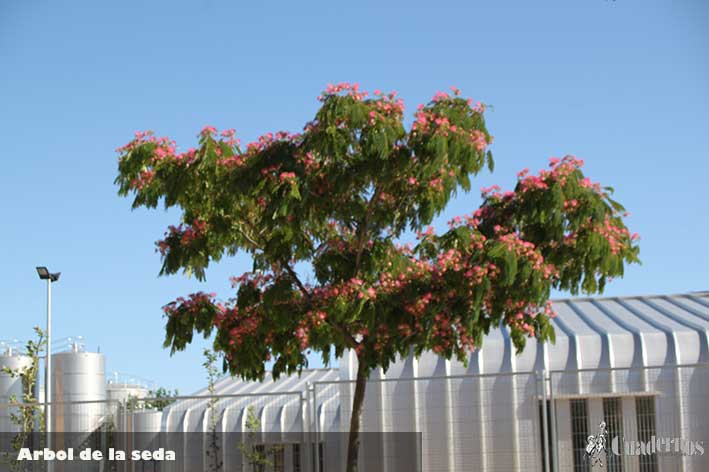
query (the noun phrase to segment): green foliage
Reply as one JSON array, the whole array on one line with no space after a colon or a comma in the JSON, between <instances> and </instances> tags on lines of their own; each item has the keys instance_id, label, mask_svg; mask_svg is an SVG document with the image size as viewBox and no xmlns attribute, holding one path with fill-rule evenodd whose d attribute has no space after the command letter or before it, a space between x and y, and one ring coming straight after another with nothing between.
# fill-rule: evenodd
<instances>
[{"instance_id":1,"label":"green foliage","mask_svg":"<svg viewBox=\"0 0 709 472\"><path fill-rule=\"evenodd\" d=\"M494 167L482 104L440 92L427 104L419 106L410 130L403 125L403 104L393 93L368 96L350 84L331 85L321 98L322 106L300 134L268 133L242 149L231 130L219 134L208 126L199 135L199 148L178 154L173 142L143 132L120 150L117 179L120 196L133 195L133 207L178 207L182 212L181 225L170 227L157 247L163 257L161 275L183 271L203 280L207 266L227 255L246 253L253 262L253 270L232 280L237 294L223 302L202 292L166 304L166 345L173 352L187 348L195 332L209 338L215 331L213 350L223 355L223 370L247 379L263 379L270 360L273 377L307 368L309 352L320 352L325 363L349 349L354 350L364 377L375 367L386 369L398 356L429 351L465 362L470 351L481 347L485 333L504 324L519 352L529 336L542 342L554 339L549 298L552 289L589 293L600 293L611 278L623 276L625 265L638 262L638 246L623 221L623 207L609 197L612 190L593 183L581 173L582 162L570 156L552 160L550 168L530 177L523 171L514 192L483 191L484 204L468 216L452 220L449 231L438 234L426 227L459 190L470 190L472 176ZM401 246L400 241L408 230L418 233L416 246Z\"/></svg>"},{"instance_id":2,"label":"green foliage","mask_svg":"<svg viewBox=\"0 0 709 472\"><path fill-rule=\"evenodd\" d=\"M128 409L134 409L137 405L141 405L146 409L154 409L160 411L175 402L175 397L179 396L178 390L176 389L172 391L163 387L158 387L157 389L148 391L148 396L151 400L146 400L134 398L129 399L128 405Z\"/></svg>"},{"instance_id":3,"label":"green foliage","mask_svg":"<svg viewBox=\"0 0 709 472\"><path fill-rule=\"evenodd\" d=\"M210 263L243 251L253 259L253 271L235 279L236 296L223 303L202 292L168 304L165 345L173 351L185 349L196 331L209 338L215 329L214 351L224 353L223 369L247 379L262 379L270 359L274 377L307 367L307 352L319 351L325 360L353 348L368 370L378 366L385 368L400 355L428 350L465 361L467 351L480 347L484 334L503 323L520 351L529 335L542 341L553 339L548 300L551 289L599 293L610 278L622 276L626 263L638 262L638 250L621 218L622 207L608 196L610 191L590 182L581 171L582 162L569 157L536 176L521 175L514 193L485 192L485 203L471 216L452 222L450 230L437 236L424 228L460 189L470 189L470 177L493 165L483 113L485 106L440 92L431 102L418 108L410 131L403 126L403 104L392 94L368 98L351 85L334 86L321 97L322 106L301 134L267 134L242 149L230 131L219 136L209 126L199 134L199 148L178 154L170 140L142 133L120 150L118 183L120 195L134 194L134 207L177 206L183 210L182 225L171 228L157 245L163 256L162 275L182 270L201 278ZM418 245L407 248L396 243L407 229L421 233ZM301 281L304 264L310 265L314 284Z\"/></svg>"},{"instance_id":4,"label":"green foliage","mask_svg":"<svg viewBox=\"0 0 709 472\"><path fill-rule=\"evenodd\" d=\"M246 417L244 425L245 429L245 441L238 443L237 446L242 455L243 460L250 466L251 470L260 470L273 465L269 457L283 446L277 445L266 448L264 444L257 444L259 436L261 432L261 423L257 415L253 406L249 406L246 411Z\"/></svg>"},{"instance_id":5,"label":"green foliage","mask_svg":"<svg viewBox=\"0 0 709 472\"><path fill-rule=\"evenodd\" d=\"M3 373L12 377L21 379L22 390L21 399L18 399L16 395L11 395L9 404L17 406L17 412L10 412L10 421L18 427L18 433L11 439L11 447L18 452L23 447L27 447L26 443L32 433L38 431L42 433L45 429L44 409L37 403L36 390L40 358L46 346L46 337L44 331L38 327L33 327L37 340L29 340L25 346L25 355L30 357L31 361L29 365L22 368L12 369L6 366L2 368ZM10 467L21 467L18 463L12 462Z\"/></svg>"}]
</instances>

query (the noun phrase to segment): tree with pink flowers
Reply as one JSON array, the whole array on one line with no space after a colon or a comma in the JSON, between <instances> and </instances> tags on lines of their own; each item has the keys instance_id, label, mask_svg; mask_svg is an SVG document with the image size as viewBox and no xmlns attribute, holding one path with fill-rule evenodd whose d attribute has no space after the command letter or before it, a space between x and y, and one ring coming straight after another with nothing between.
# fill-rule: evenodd
<instances>
[{"instance_id":1,"label":"tree with pink flowers","mask_svg":"<svg viewBox=\"0 0 709 472\"><path fill-rule=\"evenodd\" d=\"M214 349L224 357L224 370L245 379L262 380L270 362L273 376L295 373L308 366L309 352L320 353L324 362L349 350L356 353L358 365L350 428L347 472L356 471L361 413L368 375L377 367L385 369L400 356L428 351L465 362L470 351L480 348L485 334L504 323L517 349L523 350L527 336L543 341L555 339L550 320L554 315L549 299L551 289L600 294L609 279L623 275L625 264L638 262L638 245L624 223L624 208L610 197L612 190L593 182L582 173L583 162L571 156L551 160L549 167L536 174L520 171L514 190L484 189L482 206L454 219L442 233L428 226L460 189L469 191L472 176L494 165L489 147L493 140L484 123L485 106L461 97L459 91L438 94L415 111L413 125L404 126L404 103L393 93L366 93L353 84L330 85L320 97L321 107L300 134L268 133L243 147L232 130L202 129L197 147L179 153L174 142L143 131L119 150L119 195L133 195L133 207L177 207L182 211L181 224L171 227L157 244L163 262L161 274L172 274L182 270L203 280L207 266L226 255L249 254L254 270L232 278L235 294L221 301L214 294L196 293L166 304L166 345L174 352L185 349L196 332L208 337L214 333ZM415 232L417 243L402 243Z\"/></svg>"}]
</instances>

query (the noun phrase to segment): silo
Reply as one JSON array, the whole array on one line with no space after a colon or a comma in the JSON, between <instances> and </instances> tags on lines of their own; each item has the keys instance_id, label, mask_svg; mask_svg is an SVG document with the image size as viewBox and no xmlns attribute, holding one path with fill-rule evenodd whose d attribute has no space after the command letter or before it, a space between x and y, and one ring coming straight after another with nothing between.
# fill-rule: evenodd
<instances>
[{"instance_id":1,"label":"silo","mask_svg":"<svg viewBox=\"0 0 709 472\"><path fill-rule=\"evenodd\" d=\"M80 345L74 342L68 351L52 354L53 367L52 380L52 427L54 432L64 432L85 433L94 431L101 427L106 421L106 413L110 411L106 406L105 358L103 354L83 351Z\"/></svg>"},{"instance_id":2,"label":"silo","mask_svg":"<svg viewBox=\"0 0 709 472\"><path fill-rule=\"evenodd\" d=\"M147 410L141 410L132 413L132 431L139 433L157 433L161 431L163 414L162 411L155 409L151 409Z\"/></svg>"},{"instance_id":3,"label":"silo","mask_svg":"<svg viewBox=\"0 0 709 472\"><path fill-rule=\"evenodd\" d=\"M148 396L149 390L144 386L137 384L117 384L109 382L107 386L107 399L114 404L115 402L124 403L130 399L140 399Z\"/></svg>"},{"instance_id":4,"label":"silo","mask_svg":"<svg viewBox=\"0 0 709 472\"><path fill-rule=\"evenodd\" d=\"M146 409L120 414L116 426L118 432L115 436L116 445L118 449L127 450L154 450L161 446L160 441L160 433L162 430L162 411L155 409Z\"/></svg>"},{"instance_id":5,"label":"silo","mask_svg":"<svg viewBox=\"0 0 709 472\"><path fill-rule=\"evenodd\" d=\"M132 375L114 372L107 382L107 399L113 403L119 403L124 404L130 399L141 399L149 396L150 392L148 385L153 383Z\"/></svg>"},{"instance_id":6,"label":"silo","mask_svg":"<svg viewBox=\"0 0 709 472\"><path fill-rule=\"evenodd\" d=\"M14 396L18 402L23 402L22 389L22 379L18 376L14 376L5 372L5 367L14 372L20 371L31 366L32 362L31 357L23 355L12 347L12 345L3 343L2 350L0 353L0 432L15 432L19 429L10 419L11 412L17 413L16 409L10 408L7 405Z\"/></svg>"}]
</instances>

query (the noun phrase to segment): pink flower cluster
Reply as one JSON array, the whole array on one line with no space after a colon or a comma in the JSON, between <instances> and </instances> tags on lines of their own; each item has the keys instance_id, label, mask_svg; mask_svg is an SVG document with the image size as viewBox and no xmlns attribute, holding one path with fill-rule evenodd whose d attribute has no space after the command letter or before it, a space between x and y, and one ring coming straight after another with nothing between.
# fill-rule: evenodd
<instances>
[{"instance_id":1,"label":"pink flower cluster","mask_svg":"<svg viewBox=\"0 0 709 472\"><path fill-rule=\"evenodd\" d=\"M217 295L213 293L197 292L189 295L187 298L183 297L179 297L174 301L169 303L163 307L164 314L169 317L176 316L179 314L185 314L191 316L195 316L199 314L204 307L212 306L214 297Z\"/></svg>"},{"instance_id":2,"label":"pink flower cluster","mask_svg":"<svg viewBox=\"0 0 709 472\"><path fill-rule=\"evenodd\" d=\"M429 134L446 137L453 136L457 136L461 139L466 140L478 150L481 151L487 148L490 143L483 132L476 129L468 130L463 127L452 124L447 117L439 114L432 108L420 105L415 115L415 120L412 126L412 131L416 134Z\"/></svg>"},{"instance_id":3,"label":"pink flower cluster","mask_svg":"<svg viewBox=\"0 0 709 472\"><path fill-rule=\"evenodd\" d=\"M439 91L432 97L432 102L435 103L447 101L452 99L451 95L445 92ZM485 105L480 102L476 102L473 106L473 100L469 97L466 101L467 105L472 108L474 112L483 113L485 110ZM454 97L459 97L461 93L460 89L454 86L450 86ZM424 106L421 104L420 108Z\"/></svg>"},{"instance_id":4,"label":"pink flower cluster","mask_svg":"<svg viewBox=\"0 0 709 472\"><path fill-rule=\"evenodd\" d=\"M154 136L154 132L151 130L147 130L145 131L136 131L134 139L129 142L125 145L117 148L116 151L117 153L122 154L132 151L140 145L147 143L157 143L159 139Z\"/></svg>"},{"instance_id":5,"label":"pink flower cluster","mask_svg":"<svg viewBox=\"0 0 709 472\"><path fill-rule=\"evenodd\" d=\"M279 182L295 183L296 181L296 174L293 172L281 172L279 175Z\"/></svg>"},{"instance_id":6,"label":"pink flower cluster","mask_svg":"<svg viewBox=\"0 0 709 472\"><path fill-rule=\"evenodd\" d=\"M246 340L253 336L262 324L262 317L260 311L251 307L240 308L235 306L222 310L215 318L215 326L219 329L224 329L228 330L229 336L229 345L236 347L240 345Z\"/></svg>"},{"instance_id":7,"label":"pink flower cluster","mask_svg":"<svg viewBox=\"0 0 709 472\"><path fill-rule=\"evenodd\" d=\"M637 234L630 235L629 230L625 227L618 226L612 219L606 218L602 225L597 225L593 228L595 232L599 234L605 238L609 244L610 250L613 254L619 254L626 246L628 240L634 240L638 238Z\"/></svg>"},{"instance_id":8,"label":"pink flower cluster","mask_svg":"<svg viewBox=\"0 0 709 472\"><path fill-rule=\"evenodd\" d=\"M296 156L296 158L304 167L306 171L311 172L317 171L320 167L320 164L312 152L304 152L306 153L301 153Z\"/></svg>"},{"instance_id":9,"label":"pink flower cluster","mask_svg":"<svg viewBox=\"0 0 709 472\"><path fill-rule=\"evenodd\" d=\"M151 146L152 155L148 164L148 168L139 172L138 176L131 181L130 188L138 190L142 190L153 182L156 172L156 167L163 162L171 162L180 165L188 165L192 163L196 156L196 150L192 148L185 152L177 153L175 142L170 140L166 137L156 138L152 131L135 132L135 138L124 146L118 148L116 151L122 154L122 158L143 146Z\"/></svg>"},{"instance_id":10,"label":"pink flower cluster","mask_svg":"<svg viewBox=\"0 0 709 472\"><path fill-rule=\"evenodd\" d=\"M217 130L214 126L207 125L200 131L200 135L203 136L213 136L217 134Z\"/></svg>"},{"instance_id":11,"label":"pink flower cluster","mask_svg":"<svg viewBox=\"0 0 709 472\"><path fill-rule=\"evenodd\" d=\"M298 341L299 350L304 351L310 346L310 338L312 329L322 326L327 318L327 313L322 310L311 310L306 313L304 317L298 324L293 334Z\"/></svg>"},{"instance_id":12,"label":"pink flower cluster","mask_svg":"<svg viewBox=\"0 0 709 472\"><path fill-rule=\"evenodd\" d=\"M483 209L477 209L473 214L458 216L456 216L447 222L450 229L453 229L462 226L466 226L472 229L476 229L480 223L480 219L483 213ZM485 237L481 235L483 243L485 241ZM482 244L481 246L477 249L482 249Z\"/></svg>"},{"instance_id":13,"label":"pink flower cluster","mask_svg":"<svg viewBox=\"0 0 709 472\"><path fill-rule=\"evenodd\" d=\"M264 287L270 283L274 280L274 276L270 273L254 272L246 272L239 276L236 276L229 278L233 288L235 288L242 284L250 285L255 288L260 288Z\"/></svg>"},{"instance_id":14,"label":"pink flower cluster","mask_svg":"<svg viewBox=\"0 0 709 472\"><path fill-rule=\"evenodd\" d=\"M156 172L152 169L147 169L140 172L137 177L132 180L130 184L131 188L139 190L142 190L146 187L151 184L153 180Z\"/></svg>"},{"instance_id":15,"label":"pink flower cluster","mask_svg":"<svg viewBox=\"0 0 709 472\"><path fill-rule=\"evenodd\" d=\"M399 120L403 115L405 107L403 100L399 99L395 99L395 94L384 95L380 93L378 98L368 102L372 109L369 112L369 124L373 125L381 121L392 118Z\"/></svg>"},{"instance_id":16,"label":"pink flower cluster","mask_svg":"<svg viewBox=\"0 0 709 472\"><path fill-rule=\"evenodd\" d=\"M202 237L206 234L207 227L207 223L199 219L194 219L191 225L187 225L181 224L177 227L173 225L169 226L168 230L165 234L165 238L156 242L157 249L163 257L171 250L173 241L184 247L188 247L196 240Z\"/></svg>"},{"instance_id":17,"label":"pink flower cluster","mask_svg":"<svg viewBox=\"0 0 709 472\"><path fill-rule=\"evenodd\" d=\"M559 274L553 264L545 263L544 258L536 249L533 243L523 240L515 233L508 233L500 236L499 241L503 243L509 252L513 252L518 257L525 258L531 263L534 270L541 272L544 279L548 279Z\"/></svg>"},{"instance_id":18,"label":"pink flower cluster","mask_svg":"<svg viewBox=\"0 0 709 472\"><path fill-rule=\"evenodd\" d=\"M417 239L422 239L428 236L431 236L435 234L435 227L428 225L424 231L417 231L416 236Z\"/></svg>"},{"instance_id":19,"label":"pink flower cluster","mask_svg":"<svg viewBox=\"0 0 709 472\"><path fill-rule=\"evenodd\" d=\"M534 321L539 314L543 314L549 318L553 318L557 315L553 310L551 301L547 301L543 306L539 306L533 303L523 300L513 302L507 299L506 304L508 314L505 319L506 324L512 329L517 329L529 336L535 336L535 332Z\"/></svg>"},{"instance_id":20,"label":"pink flower cluster","mask_svg":"<svg viewBox=\"0 0 709 472\"><path fill-rule=\"evenodd\" d=\"M580 169L584 165L584 161L569 155L564 157L563 159L551 158L550 163L551 170L541 170L538 175L528 175L529 170L525 169L518 174L518 191L522 193L534 190L546 190L553 182L557 182L561 185L564 186L571 175ZM579 182L580 187L595 188L600 194L600 186L597 184L592 184L589 179L585 178ZM497 198L501 198L501 195L496 195ZM572 204L572 208L576 206Z\"/></svg>"},{"instance_id":21,"label":"pink flower cluster","mask_svg":"<svg viewBox=\"0 0 709 472\"><path fill-rule=\"evenodd\" d=\"M344 92L345 95L352 97L356 100L359 101L363 100L368 94L367 92L359 90L359 84L357 83L352 84L345 82L332 85L334 84L328 84L326 89L318 98L319 101L324 101L327 97L340 94Z\"/></svg>"},{"instance_id":22,"label":"pink flower cluster","mask_svg":"<svg viewBox=\"0 0 709 472\"><path fill-rule=\"evenodd\" d=\"M550 170L541 170L538 175L529 175L527 168L518 173L518 184L515 192L502 192L498 186L480 189L487 202L475 213L482 219L495 218L495 212L504 212L513 207L516 202L522 202L527 193L546 190L554 186L561 187L564 197L560 207L569 223L561 241L550 241L547 247L556 248L562 245L568 247L575 246L584 232L592 231L600 235L608 242L611 254L618 255L631 246L632 242L638 238L637 234L630 235L629 230L623 225L621 217L628 217L627 211L620 215L620 210L611 207L609 202L604 202L609 211L607 216L600 222L590 215L581 221L580 216L594 194L602 199L607 199L608 196L598 183L593 183L579 171L585 162L572 156L567 156L561 159L550 158ZM545 276L553 277L553 272L546 271ZM578 189L590 190L592 193L582 191Z\"/></svg>"}]
</instances>

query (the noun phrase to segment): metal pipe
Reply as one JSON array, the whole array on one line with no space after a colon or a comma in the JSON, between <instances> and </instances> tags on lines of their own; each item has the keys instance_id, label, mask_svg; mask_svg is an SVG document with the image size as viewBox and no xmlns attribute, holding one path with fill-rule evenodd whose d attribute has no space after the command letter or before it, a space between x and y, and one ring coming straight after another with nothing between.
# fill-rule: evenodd
<instances>
[{"instance_id":1,"label":"metal pipe","mask_svg":"<svg viewBox=\"0 0 709 472\"><path fill-rule=\"evenodd\" d=\"M284 396L282 395L300 397L302 390L294 390L296 391L270 392L247 393L227 394L193 395L183 395L166 397L170 400L178 401L185 400L203 400L233 398L257 398L267 396ZM153 397L141 397L140 400L145 402L149 401L164 400L167 398Z\"/></svg>"},{"instance_id":2,"label":"metal pipe","mask_svg":"<svg viewBox=\"0 0 709 472\"><path fill-rule=\"evenodd\" d=\"M320 461L320 450L319 445L320 439L319 414L317 402L317 389L318 383L316 382L313 386L313 401L314 423L314 431L315 441L313 453L313 470L316 472L322 472L319 467Z\"/></svg>"},{"instance_id":3,"label":"metal pipe","mask_svg":"<svg viewBox=\"0 0 709 472\"><path fill-rule=\"evenodd\" d=\"M523 375L538 375L538 371L523 371L519 372L504 372L473 374L462 374L446 375L444 379L468 379L472 377L479 378L490 378L511 377ZM369 382L380 382L384 383L389 382L418 381L440 380L444 377L432 375L434 376L410 377L404 377L398 378L396 377L382 378L374 380L370 379ZM334 384L355 383L355 380L327 380L315 382L321 385ZM589 370L600 370L598 369L586 369ZM619 370L624 368L615 368Z\"/></svg>"},{"instance_id":4,"label":"metal pipe","mask_svg":"<svg viewBox=\"0 0 709 472\"><path fill-rule=\"evenodd\" d=\"M47 334L46 342L45 379L45 425L47 440L47 447L52 450L52 413L51 406L52 384L51 333L51 289L52 277L47 278ZM52 461L47 461L47 472L53 472L53 465Z\"/></svg>"},{"instance_id":5,"label":"metal pipe","mask_svg":"<svg viewBox=\"0 0 709 472\"><path fill-rule=\"evenodd\" d=\"M542 401L542 424L543 446L545 472L550 472L550 462L548 434L547 400L546 377L546 371L542 369L541 373Z\"/></svg>"}]
</instances>

